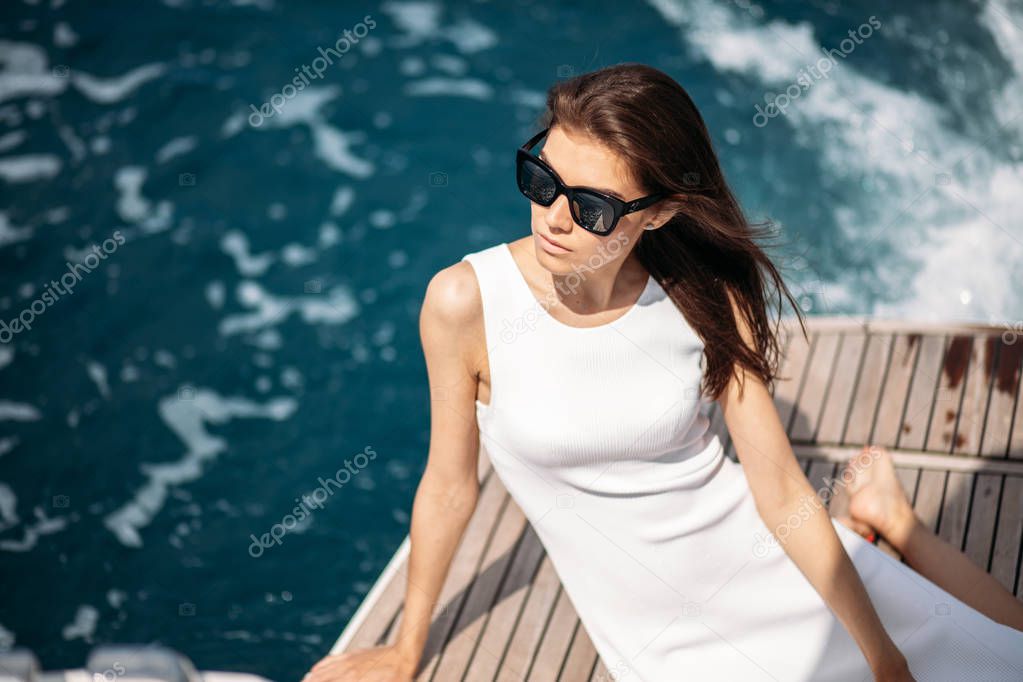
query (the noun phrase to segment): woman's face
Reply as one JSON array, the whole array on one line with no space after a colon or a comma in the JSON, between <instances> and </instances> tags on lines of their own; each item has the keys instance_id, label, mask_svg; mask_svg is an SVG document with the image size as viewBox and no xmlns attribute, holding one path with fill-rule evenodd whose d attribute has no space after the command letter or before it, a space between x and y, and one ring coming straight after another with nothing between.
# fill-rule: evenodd
<instances>
[{"instance_id":1,"label":"woman's face","mask_svg":"<svg viewBox=\"0 0 1023 682\"><path fill-rule=\"evenodd\" d=\"M596 265L590 258L595 255L607 259L626 256L637 243L643 229L657 212L658 203L641 211L622 216L612 234L600 237L574 223L567 198L561 194L548 208L531 201L531 224L537 260L548 270L557 274L565 274L573 270L573 265ZM629 180L624 162L590 137L565 130L559 125L550 129L539 155L560 177L566 185L594 189L627 201L632 201L647 194Z\"/></svg>"}]
</instances>

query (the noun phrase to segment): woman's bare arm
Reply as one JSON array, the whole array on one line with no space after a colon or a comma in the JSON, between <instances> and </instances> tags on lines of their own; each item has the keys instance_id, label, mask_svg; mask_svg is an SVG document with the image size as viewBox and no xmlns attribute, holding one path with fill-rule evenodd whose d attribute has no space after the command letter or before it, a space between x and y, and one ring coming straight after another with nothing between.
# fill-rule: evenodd
<instances>
[{"instance_id":1,"label":"woman's bare arm","mask_svg":"<svg viewBox=\"0 0 1023 682\"><path fill-rule=\"evenodd\" d=\"M737 366L732 379L719 401L729 431L761 517L787 553L858 644L875 674L884 679L911 679L905 659L885 630L856 569L840 541L826 509L820 501L797 461L770 394L761 380ZM752 348L752 337L740 314L735 312L740 333ZM791 528L793 515L802 520L797 528ZM787 527L785 537L778 537L781 527ZM739 372L743 375L742 391L739 386Z\"/></svg>"},{"instance_id":2,"label":"woman's bare arm","mask_svg":"<svg viewBox=\"0 0 1023 682\"><path fill-rule=\"evenodd\" d=\"M479 492L478 471L479 438L475 412L479 353L484 348L481 294L469 262L460 262L437 273L428 284L420 314L420 334L427 368L430 393L430 441L427 462L414 499L411 520L407 588L399 632L395 644L325 657L310 670L307 682L387 682L411 680L419 665L434 610L452 559L465 528L475 508Z\"/></svg>"},{"instance_id":3,"label":"woman's bare arm","mask_svg":"<svg viewBox=\"0 0 1023 682\"><path fill-rule=\"evenodd\" d=\"M416 493L411 521L408 589L397 645L406 655L418 662L425 642L433 610L455 551L476 504L479 490L478 473L479 436L476 419L477 365L480 333L483 329L481 297L471 264L461 262L437 273L428 286L420 317L420 331L428 373L430 392L431 433L427 464Z\"/></svg>"}]
</instances>

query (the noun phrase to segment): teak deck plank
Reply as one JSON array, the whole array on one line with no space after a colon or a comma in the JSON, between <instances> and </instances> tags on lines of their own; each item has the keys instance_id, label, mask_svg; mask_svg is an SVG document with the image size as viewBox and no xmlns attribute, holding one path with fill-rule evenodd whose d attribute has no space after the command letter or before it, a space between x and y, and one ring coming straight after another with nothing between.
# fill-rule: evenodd
<instances>
[{"instance_id":1,"label":"teak deck plank","mask_svg":"<svg viewBox=\"0 0 1023 682\"><path fill-rule=\"evenodd\" d=\"M1006 457L1013 430L1013 417L1019 391L1021 368L1023 357L1023 337L1006 337L999 335L995 344L995 364L990 403L980 452L982 456ZM1014 343L1006 343L1010 339Z\"/></svg>"},{"instance_id":2,"label":"teak deck plank","mask_svg":"<svg viewBox=\"0 0 1023 682\"><path fill-rule=\"evenodd\" d=\"M545 680L557 680L569 650L574 632L580 621L566 592L562 589L559 594L541 641L540 646L529 673L528 679Z\"/></svg>"},{"instance_id":3,"label":"teak deck plank","mask_svg":"<svg viewBox=\"0 0 1023 682\"><path fill-rule=\"evenodd\" d=\"M1023 571L1019 570L1020 553L1023 540L1023 476L1007 476L1005 480L991 562L991 573L1000 583L1019 597L1020 589L1017 576L1023 577Z\"/></svg>"},{"instance_id":4,"label":"teak deck plank","mask_svg":"<svg viewBox=\"0 0 1023 682\"><path fill-rule=\"evenodd\" d=\"M870 442L887 447L895 447L903 428L903 414L908 398L922 338L921 334L900 334L895 336L889 360L887 374L880 397L876 420Z\"/></svg>"},{"instance_id":5,"label":"teak deck plank","mask_svg":"<svg viewBox=\"0 0 1023 682\"><path fill-rule=\"evenodd\" d=\"M834 366L830 388L827 393L817 431L814 438L816 442L837 444L842 442L854 396L868 338L866 334L856 331L841 335L838 353Z\"/></svg>"},{"instance_id":6,"label":"teak deck plank","mask_svg":"<svg viewBox=\"0 0 1023 682\"><path fill-rule=\"evenodd\" d=\"M480 638L479 649L483 654L474 655L467 672L466 680L486 680L495 678L519 616L522 611L534 577L545 554L541 543L531 526L527 525L520 539L513 562Z\"/></svg>"},{"instance_id":7,"label":"teak deck plank","mask_svg":"<svg viewBox=\"0 0 1023 682\"><path fill-rule=\"evenodd\" d=\"M979 455L988 409L992 383L992 370L996 354L995 336L976 336L973 341L965 378L963 397L955 424L955 433L951 443L953 453L961 455Z\"/></svg>"},{"instance_id":8,"label":"teak deck plank","mask_svg":"<svg viewBox=\"0 0 1023 682\"><path fill-rule=\"evenodd\" d=\"M509 682L526 678L540 644L548 620L561 589L560 583L550 558L545 554L533 583L520 619L516 626L504 659L495 679L501 682Z\"/></svg>"},{"instance_id":9,"label":"teak deck plank","mask_svg":"<svg viewBox=\"0 0 1023 682\"><path fill-rule=\"evenodd\" d=\"M1006 476L991 474L977 474L964 551L972 561L987 572L990 568L990 559L995 538L996 524L1001 493Z\"/></svg>"},{"instance_id":10,"label":"teak deck plank","mask_svg":"<svg viewBox=\"0 0 1023 682\"><path fill-rule=\"evenodd\" d=\"M781 327L779 377L771 394L803 472L833 514L845 513L844 502L829 504L840 485L842 464L866 443L885 446L892 452L899 481L921 520L1020 597L1023 530L1023 409L1020 394L1023 371L1023 336L1008 341L1000 328L971 325L913 324L863 319L812 318L807 321L808 341L793 319ZM454 556L435 614L417 680L434 682L487 680L545 682L609 682L616 678L596 651L535 532L507 492L481 448L479 470L481 488L478 505ZM407 536L331 651L335 653L396 641L407 583L409 540ZM709 408L710 427L734 461L738 458L718 403ZM895 549L879 537L878 549L904 561Z\"/></svg>"},{"instance_id":11,"label":"teak deck plank","mask_svg":"<svg viewBox=\"0 0 1023 682\"><path fill-rule=\"evenodd\" d=\"M852 398L848 420L841 442L848 444L866 444L871 442L871 436L878 410L881 394L884 386L893 339L892 334L871 334L868 338L864 359L857 379L856 390Z\"/></svg>"},{"instance_id":12,"label":"teak deck plank","mask_svg":"<svg viewBox=\"0 0 1023 682\"><path fill-rule=\"evenodd\" d=\"M515 546L527 521L518 506L509 500L484 557L483 562L484 571L477 576L470 589L469 594L455 627L455 634L445 647L435 674L436 679L459 679L466 670L478 642L480 635L500 586L512 560Z\"/></svg>"},{"instance_id":13,"label":"teak deck plank","mask_svg":"<svg viewBox=\"0 0 1023 682\"><path fill-rule=\"evenodd\" d=\"M588 682L597 660L598 655L592 641L582 623L578 621L572 640L568 654L565 660L564 668L558 678L558 682Z\"/></svg>"},{"instance_id":14,"label":"teak deck plank","mask_svg":"<svg viewBox=\"0 0 1023 682\"><path fill-rule=\"evenodd\" d=\"M825 398L836 361L836 357L841 339L841 335L834 333L821 333L816 336L810 359L798 400L798 408L795 420L789 431L791 440L803 442L812 442L818 427Z\"/></svg>"},{"instance_id":15,"label":"teak deck plank","mask_svg":"<svg viewBox=\"0 0 1023 682\"><path fill-rule=\"evenodd\" d=\"M931 413L934 407L936 388L940 380L942 359L944 354L944 336L925 335L920 338L920 347L916 364L913 371L912 382L896 446L901 448L920 450L925 449Z\"/></svg>"},{"instance_id":16,"label":"teak deck plank","mask_svg":"<svg viewBox=\"0 0 1023 682\"><path fill-rule=\"evenodd\" d=\"M937 392L934 398L925 445L920 449L926 449L951 453L955 434L956 423L964 391L964 377L968 367L972 345L972 337L964 336L953 336L947 340L946 347L942 356Z\"/></svg>"}]
</instances>

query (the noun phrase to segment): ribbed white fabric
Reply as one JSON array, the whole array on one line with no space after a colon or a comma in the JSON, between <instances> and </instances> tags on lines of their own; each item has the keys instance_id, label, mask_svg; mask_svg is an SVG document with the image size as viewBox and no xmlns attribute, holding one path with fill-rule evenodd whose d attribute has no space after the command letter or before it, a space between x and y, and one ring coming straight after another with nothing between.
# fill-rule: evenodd
<instances>
[{"instance_id":1,"label":"ribbed white fabric","mask_svg":"<svg viewBox=\"0 0 1023 682\"><path fill-rule=\"evenodd\" d=\"M636 305L614 322L593 328L574 328L553 318L531 292L505 242L464 256L475 270L482 296L491 380L491 401L476 404L482 445L504 485L534 527L599 654L615 679L666 682L682 680L748 680L841 681L873 679L860 649L760 519L741 465L724 455L720 438L708 431L710 402L698 394L703 344L653 277ZM890 635L908 659L916 680L1023 680L1023 633L998 623L972 609L842 525L832 521Z\"/></svg>"}]
</instances>

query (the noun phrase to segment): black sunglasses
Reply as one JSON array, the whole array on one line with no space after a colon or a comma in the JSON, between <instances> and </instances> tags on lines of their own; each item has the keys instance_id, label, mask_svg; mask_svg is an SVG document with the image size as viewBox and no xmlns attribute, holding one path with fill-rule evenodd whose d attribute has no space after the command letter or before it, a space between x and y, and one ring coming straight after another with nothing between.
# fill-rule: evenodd
<instances>
[{"instance_id":1,"label":"black sunglasses","mask_svg":"<svg viewBox=\"0 0 1023 682\"><path fill-rule=\"evenodd\" d=\"M533 137L517 151L517 185L526 198L545 207L551 206L561 193L567 196L573 220L584 229L598 235L605 236L611 233L624 215L646 208L664 197L665 193L657 193L629 202L622 201L616 197L588 188L566 186L551 167L529 151L549 132L549 126Z\"/></svg>"}]
</instances>

